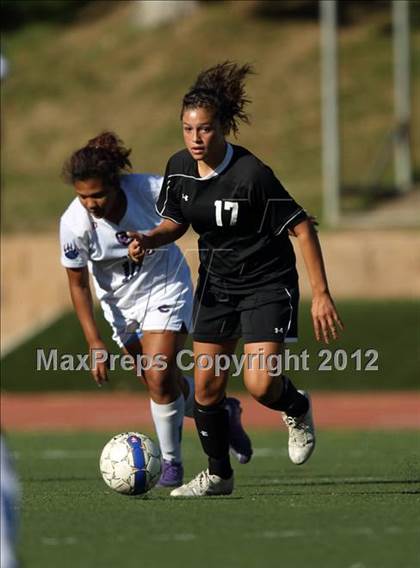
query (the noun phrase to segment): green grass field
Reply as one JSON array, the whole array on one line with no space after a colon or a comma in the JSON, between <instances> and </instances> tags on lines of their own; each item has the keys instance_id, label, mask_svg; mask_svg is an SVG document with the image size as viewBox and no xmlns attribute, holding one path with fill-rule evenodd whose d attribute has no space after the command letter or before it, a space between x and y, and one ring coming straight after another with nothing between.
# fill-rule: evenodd
<instances>
[{"instance_id":1,"label":"green grass field","mask_svg":"<svg viewBox=\"0 0 420 568\"><path fill-rule=\"evenodd\" d=\"M292 466L286 455L286 433L260 432L252 434L256 454L251 464L236 467L236 491L230 497L175 501L168 496L169 490L156 489L144 498L121 496L105 487L98 471L98 459L101 448L112 434L10 434L9 444L14 453L23 488L21 512L21 563L28 568L90 568L125 567L159 568L165 566L188 568L244 568L292 566L299 568L416 568L420 554L420 533L418 519L420 507L420 444L418 432L371 432L321 433L317 450L310 462L302 467ZM184 447L187 479L204 465L198 441L191 435L186 435Z\"/></svg>"},{"instance_id":2,"label":"green grass field","mask_svg":"<svg viewBox=\"0 0 420 568\"><path fill-rule=\"evenodd\" d=\"M339 309L346 326L341 340L330 345L331 350L343 349L348 355L348 363L345 370L320 371L319 367L324 359L317 353L326 346L315 341L313 334L308 304L303 302L300 310L299 343L290 347L295 354L307 348L309 356L309 371L296 372L290 371L291 376L299 377L299 383L302 387L314 389L341 390L419 389L418 370L420 363L420 302L407 300L391 301L360 301L339 301ZM36 373L36 349L40 348L46 351L55 348L61 353L84 353L86 348L80 327L74 314L68 313L50 327L26 342L2 360L2 389L10 391L29 391L96 390L96 386L87 371L76 372L44 370ZM110 383L105 387L114 390L130 390L140 388L132 372L116 370L110 373ZM378 351L378 371L356 370L355 360L350 357L359 348L365 354L369 348ZM97 315L104 337L112 353L118 353L118 349L110 338L110 328L97 311ZM242 390L242 380L238 377L230 380L230 389ZM362 363L363 370L369 358L364 357ZM186 347L191 348L191 340ZM239 347L238 355L242 352Z\"/></svg>"}]
</instances>

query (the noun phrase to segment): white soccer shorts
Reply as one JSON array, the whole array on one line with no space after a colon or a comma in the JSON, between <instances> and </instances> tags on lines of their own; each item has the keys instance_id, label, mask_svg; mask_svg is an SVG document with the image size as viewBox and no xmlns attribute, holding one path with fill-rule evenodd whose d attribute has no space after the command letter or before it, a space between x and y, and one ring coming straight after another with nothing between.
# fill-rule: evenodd
<instances>
[{"instance_id":1,"label":"white soccer shorts","mask_svg":"<svg viewBox=\"0 0 420 568\"><path fill-rule=\"evenodd\" d=\"M144 331L180 331L184 326L188 332L191 326L193 299L193 292L191 282L186 279L182 281L178 281L154 287L149 294L144 295L135 301L130 309L122 310L107 304L102 305L105 317L112 327L113 333L112 337L121 349L136 338L140 339Z\"/></svg>"}]
</instances>

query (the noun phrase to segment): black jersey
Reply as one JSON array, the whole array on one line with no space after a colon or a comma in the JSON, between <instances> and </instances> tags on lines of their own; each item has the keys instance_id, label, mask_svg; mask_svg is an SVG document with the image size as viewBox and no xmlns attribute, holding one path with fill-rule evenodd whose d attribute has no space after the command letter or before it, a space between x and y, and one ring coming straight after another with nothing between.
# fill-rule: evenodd
<instances>
[{"instance_id":1,"label":"black jersey","mask_svg":"<svg viewBox=\"0 0 420 568\"><path fill-rule=\"evenodd\" d=\"M259 286L271 285L290 286L296 285L297 279L294 253L287 230L307 218L305 211L293 200L271 170L250 152L239 146L228 144L225 158L212 174L203 178L199 176L197 163L186 149L174 154L168 162L161 191L156 208L159 215L180 224L189 223L199 235L200 277L207 277L213 286L232 292L244 293L252 291Z\"/></svg>"}]
</instances>

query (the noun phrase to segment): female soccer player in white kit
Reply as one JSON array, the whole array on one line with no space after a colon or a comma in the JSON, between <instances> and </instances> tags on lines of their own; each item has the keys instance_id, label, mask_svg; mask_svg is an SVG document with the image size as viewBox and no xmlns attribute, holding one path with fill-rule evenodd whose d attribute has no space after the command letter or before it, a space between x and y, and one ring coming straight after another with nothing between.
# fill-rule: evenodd
<instances>
[{"instance_id":1,"label":"female soccer player in white kit","mask_svg":"<svg viewBox=\"0 0 420 568\"><path fill-rule=\"evenodd\" d=\"M181 452L181 435L184 415L191 416L194 397L193 380L182 376L175 363L177 353L183 347L190 324L192 308L192 286L189 268L179 248L173 243L159 250L148 251L137 265L126 256L129 239L126 232L133 229L140 232L149 231L158 225L161 221L154 208L161 189L162 177L154 175L125 173L131 166L128 156L130 152L114 133L104 132L73 153L64 166L63 173L65 180L73 185L77 195L60 219L61 261L67 272L72 301L90 350L91 356L98 350L105 354L107 350L94 319L92 298L89 283L89 270L105 317L113 329L113 338L123 351L135 358L141 354L147 363L140 376L149 390L151 410L163 457L163 472L159 483L163 486L179 486L183 479ZM252 457L251 443L240 423L241 408L238 400L231 398L226 402L230 417L230 448L242 464ZM108 379L106 363L100 360L92 368L93 377L99 386Z\"/></svg>"}]
</instances>

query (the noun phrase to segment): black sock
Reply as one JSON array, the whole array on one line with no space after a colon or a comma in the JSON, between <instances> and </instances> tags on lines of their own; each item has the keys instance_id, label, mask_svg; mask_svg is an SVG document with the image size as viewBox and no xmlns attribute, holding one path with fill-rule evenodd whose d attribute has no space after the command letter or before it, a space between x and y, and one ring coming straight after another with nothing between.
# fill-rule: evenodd
<instances>
[{"instance_id":1,"label":"black sock","mask_svg":"<svg viewBox=\"0 0 420 568\"><path fill-rule=\"evenodd\" d=\"M304 415L308 411L309 407L308 399L297 390L290 379L283 374L283 389L279 400L272 403L266 404L266 406L274 410L278 410L284 412L289 416L294 417L298 417Z\"/></svg>"},{"instance_id":2,"label":"black sock","mask_svg":"<svg viewBox=\"0 0 420 568\"><path fill-rule=\"evenodd\" d=\"M225 401L224 399L217 404L206 406L202 406L195 401L194 408L194 416L197 429L203 449L209 459L209 473L227 479L231 477L232 471L229 455L229 417L228 412L224 405Z\"/></svg>"}]
</instances>

